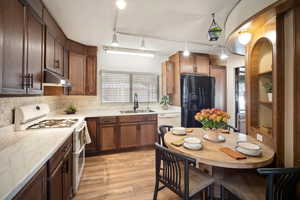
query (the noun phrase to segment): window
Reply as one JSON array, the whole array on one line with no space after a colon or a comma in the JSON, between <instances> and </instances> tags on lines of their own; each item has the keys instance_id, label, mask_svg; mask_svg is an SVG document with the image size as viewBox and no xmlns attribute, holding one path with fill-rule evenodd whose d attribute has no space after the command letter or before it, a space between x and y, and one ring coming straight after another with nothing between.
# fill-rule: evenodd
<instances>
[{"instance_id":1,"label":"window","mask_svg":"<svg viewBox=\"0 0 300 200\"><path fill-rule=\"evenodd\" d=\"M158 75L154 74L138 73L116 72L102 72L102 102L133 102L134 94L137 93L139 102L158 102L158 86L159 88L158 79Z\"/></svg>"}]
</instances>

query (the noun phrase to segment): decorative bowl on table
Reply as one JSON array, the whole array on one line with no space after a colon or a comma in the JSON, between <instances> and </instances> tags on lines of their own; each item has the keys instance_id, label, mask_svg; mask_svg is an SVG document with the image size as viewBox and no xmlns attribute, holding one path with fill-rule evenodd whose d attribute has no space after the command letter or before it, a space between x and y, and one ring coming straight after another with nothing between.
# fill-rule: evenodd
<instances>
[{"instance_id":1,"label":"decorative bowl on table","mask_svg":"<svg viewBox=\"0 0 300 200\"><path fill-rule=\"evenodd\" d=\"M220 142L225 142L225 136L217 132L213 133L208 133L203 136L203 138L211 142L219 143Z\"/></svg>"},{"instance_id":2,"label":"decorative bowl on table","mask_svg":"<svg viewBox=\"0 0 300 200\"><path fill-rule=\"evenodd\" d=\"M203 146L202 141L202 140L196 137L191 137L193 136L184 138L184 141L183 146L188 149L193 150L198 150L202 149Z\"/></svg>"},{"instance_id":3,"label":"decorative bowl on table","mask_svg":"<svg viewBox=\"0 0 300 200\"><path fill-rule=\"evenodd\" d=\"M260 146L257 144L252 143L248 142L238 142L236 148L237 151L243 154L250 156L260 156L262 155L262 151Z\"/></svg>"},{"instance_id":4,"label":"decorative bowl on table","mask_svg":"<svg viewBox=\"0 0 300 200\"><path fill-rule=\"evenodd\" d=\"M186 135L186 128L182 127L175 127L173 128L172 129L172 133L175 135Z\"/></svg>"}]
</instances>

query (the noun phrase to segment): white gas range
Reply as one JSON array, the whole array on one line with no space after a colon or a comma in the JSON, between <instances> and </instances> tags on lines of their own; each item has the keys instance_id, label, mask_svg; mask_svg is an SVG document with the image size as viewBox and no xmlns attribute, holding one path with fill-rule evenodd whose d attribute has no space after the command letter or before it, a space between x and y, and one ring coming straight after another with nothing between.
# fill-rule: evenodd
<instances>
[{"instance_id":1,"label":"white gas range","mask_svg":"<svg viewBox=\"0 0 300 200\"><path fill-rule=\"evenodd\" d=\"M16 108L15 113L15 131L21 131L32 130L64 128L74 128L73 135L73 190L75 194L78 189L80 179L82 175L85 163L85 145L90 143L90 139L86 124L84 118L76 117L54 118L50 118L49 115L50 110L48 104L33 104Z\"/></svg>"}]
</instances>

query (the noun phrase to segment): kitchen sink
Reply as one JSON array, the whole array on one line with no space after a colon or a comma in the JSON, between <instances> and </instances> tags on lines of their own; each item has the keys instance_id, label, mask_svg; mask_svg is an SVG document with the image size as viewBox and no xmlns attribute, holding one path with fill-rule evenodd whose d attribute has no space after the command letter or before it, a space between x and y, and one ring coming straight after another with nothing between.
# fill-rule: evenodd
<instances>
[{"instance_id":1,"label":"kitchen sink","mask_svg":"<svg viewBox=\"0 0 300 200\"><path fill-rule=\"evenodd\" d=\"M154 112L156 111L150 110L135 110L137 111L131 110L127 110L123 111L119 111L124 114L127 113L149 113Z\"/></svg>"}]
</instances>

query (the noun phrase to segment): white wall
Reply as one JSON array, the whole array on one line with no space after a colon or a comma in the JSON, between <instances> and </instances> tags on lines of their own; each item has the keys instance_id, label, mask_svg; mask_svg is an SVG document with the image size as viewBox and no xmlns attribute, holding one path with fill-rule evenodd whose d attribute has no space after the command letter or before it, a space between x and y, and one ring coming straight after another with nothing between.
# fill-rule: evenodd
<instances>
[{"instance_id":1,"label":"white wall","mask_svg":"<svg viewBox=\"0 0 300 200\"><path fill-rule=\"evenodd\" d=\"M227 61L227 112L231 115L230 124L234 126L235 124L235 68L243 66L245 66L245 57L243 56L232 55L234 54L230 55Z\"/></svg>"}]
</instances>

